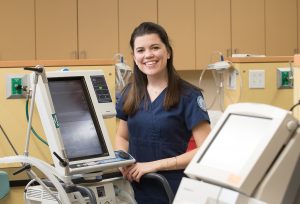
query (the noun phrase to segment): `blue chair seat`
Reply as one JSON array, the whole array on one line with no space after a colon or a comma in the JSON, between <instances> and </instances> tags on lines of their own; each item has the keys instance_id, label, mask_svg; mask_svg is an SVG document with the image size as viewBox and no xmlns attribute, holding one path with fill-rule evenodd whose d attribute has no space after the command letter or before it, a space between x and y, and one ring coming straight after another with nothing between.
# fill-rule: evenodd
<instances>
[{"instance_id":1,"label":"blue chair seat","mask_svg":"<svg viewBox=\"0 0 300 204\"><path fill-rule=\"evenodd\" d=\"M2 171L0 171L0 199L1 199L7 195L10 189L9 180L8 174L6 172Z\"/></svg>"}]
</instances>

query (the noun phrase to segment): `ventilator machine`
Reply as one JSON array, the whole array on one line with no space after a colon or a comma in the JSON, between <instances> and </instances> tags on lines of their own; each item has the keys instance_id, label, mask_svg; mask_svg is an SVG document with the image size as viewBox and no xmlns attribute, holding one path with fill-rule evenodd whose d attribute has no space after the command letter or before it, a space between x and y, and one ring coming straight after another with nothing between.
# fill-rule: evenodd
<instances>
[{"instance_id":1,"label":"ventilator machine","mask_svg":"<svg viewBox=\"0 0 300 204\"><path fill-rule=\"evenodd\" d=\"M263 204L267 203L272 204L296 204L299 195L300 177L299 173L300 133L299 124L289 111L265 104L245 103L229 105L226 110L216 124L207 138L185 170L187 177L182 180L174 200L174 204Z\"/></svg>"},{"instance_id":2,"label":"ventilator machine","mask_svg":"<svg viewBox=\"0 0 300 204\"><path fill-rule=\"evenodd\" d=\"M35 102L48 143L54 165L53 167L43 162L29 156L20 156L17 160L39 167L46 176L53 174L52 180L43 181L43 185L28 185L26 188L26 201L33 204L38 203L48 204L61 203L99 203L103 204L128 203L135 203L134 198L130 183L123 178L118 169L120 167L131 164L135 162L134 158L126 152L113 150L105 124L104 119L115 115L115 108L105 78L104 73L100 70L66 71L50 71L46 73L43 67L37 67L34 74L31 75L31 82L33 87L36 86L35 97ZM62 186L55 189L55 183ZM38 80L37 72L42 78ZM52 182L56 179L59 182Z\"/></svg>"}]
</instances>

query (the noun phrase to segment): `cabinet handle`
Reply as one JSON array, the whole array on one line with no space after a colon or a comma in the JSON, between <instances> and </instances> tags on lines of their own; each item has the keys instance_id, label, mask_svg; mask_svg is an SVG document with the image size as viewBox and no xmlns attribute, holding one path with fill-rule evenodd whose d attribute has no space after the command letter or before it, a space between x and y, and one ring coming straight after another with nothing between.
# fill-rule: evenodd
<instances>
[{"instance_id":1,"label":"cabinet handle","mask_svg":"<svg viewBox=\"0 0 300 204\"><path fill-rule=\"evenodd\" d=\"M295 48L293 51L294 54L297 54L298 52L298 48Z\"/></svg>"},{"instance_id":2,"label":"cabinet handle","mask_svg":"<svg viewBox=\"0 0 300 204\"><path fill-rule=\"evenodd\" d=\"M231 57L232 53L231 55L231 49L226 49L226 57Z\"/></svg>"},{"instance_id":3,"label":"cabinet handle","mask_svg":"<svg viewBox=\"0 0 300 204\"><path fill-rule=\"evenodd\" d=\"M85 51L81 51L80 54L79 59L86 59L87 57L86 51L84 50Z\"/></svg>"},{"instance_id":4,"label":"cabinet handle","mask_svg":"<svg viewBox=\"0 0 300 204\"><path fill-rule=\"evenodd\" d=\"M71 54L71 58L74 59L78 59L78 52L77 51L73 51Z\"/></svg>"}]
</instances>

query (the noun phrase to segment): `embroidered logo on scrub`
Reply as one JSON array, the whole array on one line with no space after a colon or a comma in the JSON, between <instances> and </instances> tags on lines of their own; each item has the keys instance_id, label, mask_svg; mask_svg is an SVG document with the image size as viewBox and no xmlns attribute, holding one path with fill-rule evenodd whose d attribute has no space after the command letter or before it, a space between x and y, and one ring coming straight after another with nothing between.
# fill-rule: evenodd
<instances>
[{"instance_id":1,"label":"embroidered logo on scrub","mask_svg":"<svg viewBox=\"0 0 300 204\"><path fill-rule=\"evenodd\" d=\"M198 96L197 99L197 103L200 108L204 111L207 111L206 105L203 97L202 96Z\"/></svg>"}]
</instances>

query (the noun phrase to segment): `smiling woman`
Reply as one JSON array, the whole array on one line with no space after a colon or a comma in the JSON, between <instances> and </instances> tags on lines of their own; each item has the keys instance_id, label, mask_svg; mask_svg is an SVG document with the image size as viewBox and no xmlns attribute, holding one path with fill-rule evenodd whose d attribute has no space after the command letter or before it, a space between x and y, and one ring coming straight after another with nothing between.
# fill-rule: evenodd
<instances>
[{"instance_id":1,"label":"smiling woman","mask_svg":"<svg viewBox=\"0 0 300 204\"><path fill-rule=\"evenodd\" d=\"M146 22L139 25L132 33L130 43L133 52L134 65L132 81L125 87L120 98L116 104L117 116L120 120L116 136L116 149L127 151L138 161L133 165L127 166L121 169L123 176L132 182L137 202L145 204L150 203L154 203L159 204L168 203L168 199L162 188L155 181L147 180L139 181L144 174L158 172L166 178L175 194L181 180L184 175L183 170L190 161L196 152L196 149L188 152L186 151L190 137L194 136L197 146L200 146L210 131L209 118L206 110L200 107L197 101L199 97L203 98L201 90L180 78L173 64L173 50L169 42L168 36L166 32L160 25L150 22Z\"/></svg>"},{"instance_id":2,"label":"smiling woman","mask_svg":"<svg viewBox=\"0 0 300 204\"><path fill-rule=\"evenodd\" d=\"M163 76L164 80L166 80L167 76L166 64L170 54L169 53L166 47L162 42L157 34L148 34L150 35L145 35L137 37L135 41L134 53L133 57L135 62L139 68L143 73L147 75L148 79L150 78L148 77Z\"/></svg>"},{"instance_id":3,"label":"smiling woman","mask_svg":"<svg viewBox=\"0 0 300 204\"><path fill-rule=\"evenodd\" d=\"M148 80L147 89L151 101L154 101L157 97L167 86L168 78L166 66L167 62L167 58L168 60L170 55L166 47L162 42L157 34L150 34L148 35L144 35L136 38L135 43L134 54L133 56L135 63L144 74L147 75Z\"/></svg>"}]
</instances>

